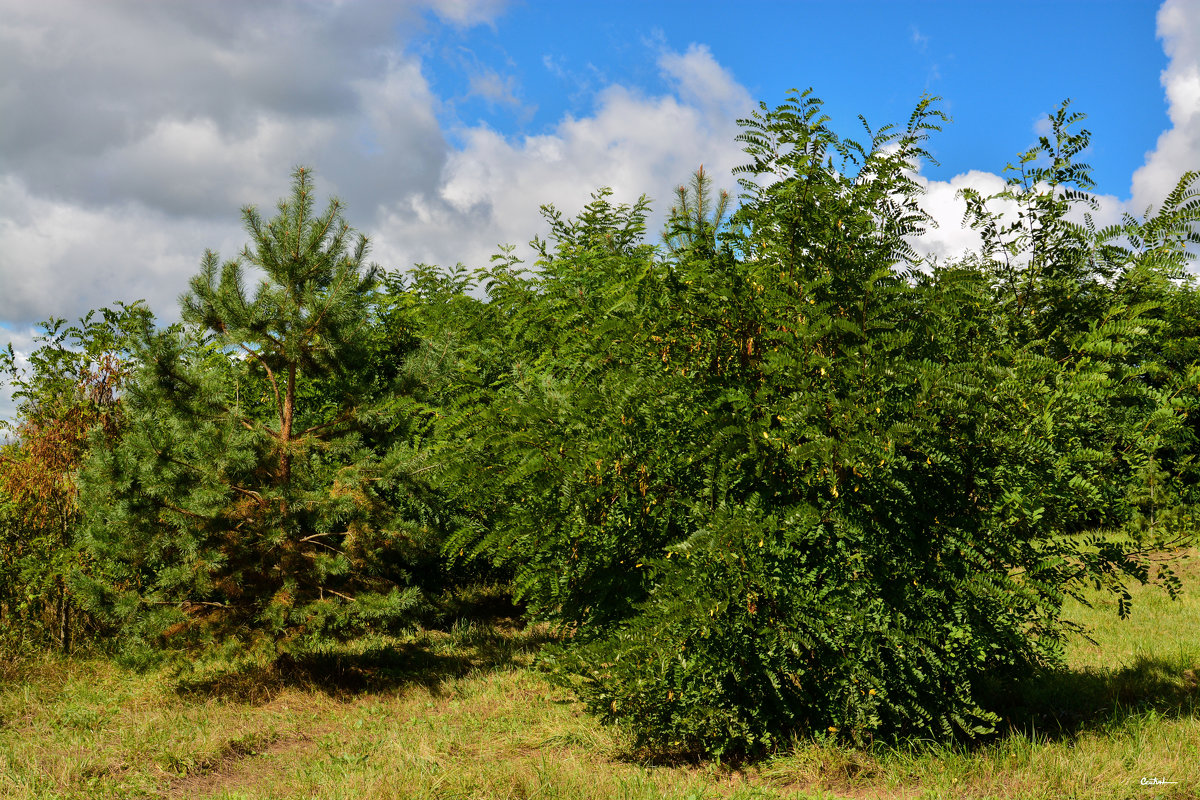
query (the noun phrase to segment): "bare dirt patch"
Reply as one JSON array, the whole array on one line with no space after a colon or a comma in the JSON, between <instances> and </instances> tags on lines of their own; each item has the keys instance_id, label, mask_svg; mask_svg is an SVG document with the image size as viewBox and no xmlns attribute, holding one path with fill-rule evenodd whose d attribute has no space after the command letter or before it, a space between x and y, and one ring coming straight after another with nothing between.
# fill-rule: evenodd
<instances>
[{"instance_id":1,"label":"bare dirt patch","mask_svg":"<svg viewBox=\"0 0 1200 800\"><path fill-rule=\"evenodd\" d=\"M311 755L318 749L317 738L312 732L277 739L255 746L240 741L229 743L217 757L200 766L189 775L171 780L165 791L165 797L180 800L206 797L221 791L233 789L269 788L280 784L279 776L296 761Z\"/></svg>"}]
</instances>

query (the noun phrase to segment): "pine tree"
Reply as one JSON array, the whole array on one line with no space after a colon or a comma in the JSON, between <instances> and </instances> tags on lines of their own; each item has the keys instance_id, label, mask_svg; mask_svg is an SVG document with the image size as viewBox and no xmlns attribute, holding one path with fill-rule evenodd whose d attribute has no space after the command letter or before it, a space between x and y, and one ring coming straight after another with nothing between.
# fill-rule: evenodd
<instances>
[{"instance_id":1,"label":"pine tree","mask_svg":"<svg viewBox=\"0 0 1200 800\"><path fill-rule=\"evenodd\" d=\"M693 174L690 185L679 185L675 191L678 201L672 208L663 236L664 243L671 252L677 254L688 250L715 251L719 234L728 222L731 198L730 193L722 188L713 199L712 180L702 166Z\"/></svg>"},{"instance_id":2,"label":"pine tree","mask_svg":"<svg viewBox=\"0 0 1200 800\"><path fill-rule=\"evenodd\" d=\"M419 597L390 555L406 532L382 493L395 486L396 460L363 442L362 429L373 416L374 375L355 369L371 356L367 345L376 268L364 264L369 243L345 222L336 199L317 217L310 172L296 169L290 198L280 203L278 215L266 222L252 206L242 211L251 244L224 265L210 250L182 300L184 325L151 334L143 345L143 366L126 393L130 429L119 448L94 452L84 476L90 548L109 571L104 580L85 581L94 605L119 617L133 646L179 649L269 665L282 656L310 653L373 628L403 623ZM247 267L261 271L262 279L252 294L245 289Z\"/></svg>"}]
</instances>

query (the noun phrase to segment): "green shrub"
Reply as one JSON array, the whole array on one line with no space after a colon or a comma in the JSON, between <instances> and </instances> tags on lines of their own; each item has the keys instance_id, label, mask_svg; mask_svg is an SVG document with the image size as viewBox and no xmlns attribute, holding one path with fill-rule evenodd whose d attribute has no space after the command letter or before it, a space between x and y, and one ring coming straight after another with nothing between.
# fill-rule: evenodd
<instances>
[{"instance_id":1,"label":"green shrub","mask_svg":"<svg viewBox=\"0 0 1200 800\"><path fill-rule=\"evenodd\" d=\"M1141 229L1132 222L1101 232L1069 220L1086 197L1086 169L1070 162L1083 146L1064 110L1052 118L1054 136L1031 155L1002 197L970 199L987 248L964 263L928 268L910 246L926 225L914 173L941 116L926 99L903 129L883 128L863 147L832 133L818 101L804 94L744 121L744 203L730 221L704 212L704 181L673 217L665 255L642 243L646 205L613 206L601 192L575 221L547 209L551 231L534 274L496 271L494 300L506 317L512 368L465 437L492 456L475 480L510 498L484 534L465 534L450 544L514 568L516 590L535 613L563 622L570 637L550 663L602 719L623 722L650 750L737 755L765 751L798 732L831 732L859 741L898 734L968 738L993 729L997 717L977 699L984 677L1004 680L1058 659L1068 626L1059 618L1063 598L1092 582L1124 595L1124 580L1146 580L1146 552L1161 540L1082 532L1125 525L1139 507L1138 487L1163 444L1178 440L1182 376L1151 381L1155 305L1124 293L1120 277L1164 271L1187 253L1179 242L1115 251L1112 243ZM1018 223L1009 227L991 209L998 198L1018 207ZM1102 250L1111 272L1089 271ZM1195 214L1175 220L1185 231Z\"/></svg>"}]
</instances>

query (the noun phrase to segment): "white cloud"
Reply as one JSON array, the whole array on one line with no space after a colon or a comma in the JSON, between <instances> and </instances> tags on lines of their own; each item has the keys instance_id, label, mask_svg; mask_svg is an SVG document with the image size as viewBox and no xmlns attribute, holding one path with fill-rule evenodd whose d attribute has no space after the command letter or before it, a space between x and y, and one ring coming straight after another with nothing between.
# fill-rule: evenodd
<instances>
[{"instance_id":1,"label":"white cloud","mask_svg":"<svg viewBox=\"0 0 1200 800\"><path fill-rule=\"evenodd\" d=\"M521 104L515 93L516 82L515 77L511 75L503 76L495 70L490 68L482 68L470 74L470 95L480 97L492 105L503 105L519 107Z\"/></svg>"},{"instance_id":2,"label":"white cloud","mask_svg":"<svg viewBox=\"0 0 1200 800\"><path fill-rule=\"evenodd\" d=\"M732 123L733 119L731 115L744 116L753 108L753 102L746 90L728 71L718 63L706 45L691 44L683 54L664 49L660 56L659 65L664 75L675 88L680 98L686 103L702 109L712 123Z\"/></svg>"},{"instance_id":3,"label":"white cloud","mask_svg":"<svg viewBox=\"0 0 1200 800\"><path fill-rule=\"evenodd\" d=\"M551 202L569 215L582 208L591 192L605 185L613 189L615 201L633 203L643 191L656 202L649 235L656 236L676 186L702 163L721 187L733 189L732 169L744 160L736 141L736 118L747 114L754 106L748 94L704 47L692 46L684 53L662 51L658 64L676 93L653 98L616 84L599 92L595 114L582 118L565 117L551 133L511 141L485 126L462 131L463 147L449 156L438 191L398 201L378 223L377 255L411 254L411 260L446 264L461 260L469 266L484 266L499 243L523 245L535 234L543 232L538 205Z\"/></svg>"},{"instance_id":4,"label":"white cloud","mask_svg":"<svg viewBox=\"0 0 1200 800\"><path fill-rule=\"evenodd\" d=\"M981 242L978 234L964 223L966 204L959 194L964 188L972 188L987 196L1002 191L1005 185L1004 179L995 174L977 170L972 170L966 173L955 176L950 181L934 181L918 175L917 182L926 190L921 200L921 206L934 220L936 224L930 227L923 236L912 242L919 255L945 262L961 258L969 252L979 250Z\"/></svg>"},{"instance_id":5,"label":"white cloud","mask_svg":"<svg viewBox=\"0 0 1200 800\"><path fill-rule=\"evenodd\" d=\"M972 170L945 181L930 180L918 175L917 182L926 191L921 200L921 206L936 222L923 235L912 243L919 255L945 263L960 259L970 253L979 251L982 244L979 234L965 222L966 203L959 193L964 189L975 189L985 198L1003 191L1006 182L1002 176L984 171ZM1094 209L1078 203L1067 217L1074 222L1084 224L1087 213L1098 230L1120 222L1122 213L1126 210L1126 204L1114 195L1091 195L1096 205ZM1001 214L1005 223L1014 220L1018 205L1011 201L994 200L988 204L990 210Z\"/></svg>"},{"instance_id":6,"label":"white cloud","mask_svg":"<svg viewBox=\"0 0 1200 800\"><path fill-rule=\"evenodd\" d=\"M924 53L928 50L929 36L922 34L917 25L910 25L911 40L919 52Z\"/></svg>"},{"instance_id":7,"label":"white cloud","mask_svg":"<svg viewBox=\"0 0 1200 800\"><path fill-rule=\"evenodd\" d=\"M100 4L84 0L0 1L0 207L0 320L30 322L53 314L73 317L118 298L147 297L160 315L174 316L176 299L207 246L232 255L243 240L237 209L249 201L268 205L286 192L289 172L299 162L316 168L319 189L341 195L363 228L379 208L406 194L436 191L449 149L436 119L439 99L432 94L419 61L396 31L418 32L425 8L461 26L489 20L503 5L492 0L327 2L323 0L265 0L254 5L120 0Z\"/></svg>"},{"instance_id":8,"label":"white cloud","mask_svg":"<svg viewBox=\"0 0 1200 800\"><path fill-rule=\"evenodd\" d=\"M1155 149L1147 154L1145 163L1132 177L1131 199L1124 201L1112 195L1093 196L1100 207L1091 213L1096 226L1103 227L1118 222L1125 211L1138 218L1150 207L1157 207L1176 184L1183 172L1200 169L1200 0L1166 0L1158 12L1157 27L1169 62L1161 77L1167 100L1172 127L1160 135ZM960 226L965 204L954 196L963 186L974 186L986 195L1002 188L1003 178L989 173L973 171L947 181L922 181L928 192L922 204L939 223L939 227L929 232L918 245L920 253L945 259L959 256L979 244L978 236ZM1049 134L1049 118L1042 117L1034 122L1034 134Z\"/></svg>"},{"instance_id":9,"label":"white cloud","mask_svg":"<svg viewBox=\"0 0 1200 800\"><path fill-rule=\"evenodd\" d=\"M125 300L145 299L155 308L172 317L177 295L186 288L186 279L197 270L204 248L222 248L227 255L233 255L243 239L237 218L215 221L180 218L136 204L98 209L33 195L17 180L9 176L0 180L0 320L31 321L52 315L75 318L91 308Z\"/></svg>"},{"instance_id":10,"label":"white cloud","mask_svg":"<svg viewBox=\"0 0 1200 800\"><path fill-rule=\"evenodd\" d=\"M615 84L598 92L591 115L564 118L547 134L510 140L482 125L461 130L458 150L449 145L436 119L442 100L431 92L419 59L393 38L398 21L418 26L422 6L457 25L487 22L501 7L489 0L429 4L287 2L223 7L121 0L103 8L82 0L56 0L38 5L0 0L0 40L12 46L0 58L0 75L20 75L21 83L0 84L0 118L23 121L0 132L0 273L0 319L30 322L52 313L73 316L118 298L145 297L168 318L206 246L231 256L243 240L236 209L248 201L266 204L286 192L287 173L297 162L316 167L318 187L346 200L350 219L373 237L373 258L390 267L416 262L485 264L500 242L522 244L544 229L537 206L550 202L573 214L599 186L612 186L619 201L632 202L645 191L657 202L650 236L655 236L676 185L702 164L724 188L735 188L730 169L741 161L735 120L754 108L749 94L703 45L676 52L657 42L660 70L672 91L655 97ZM506 76L480 73L472 90L503 102L515 99L516 86Z\"/></svg>"},{"instance_id":11,"label":"white cloud","mask_svg":"<svg viewBox=\"0 0 1200 800\"><path fill-rule=\"evenodd\" d=\"M1161 81L1166 93L1171 128L1160 135L1154 150L1147 154L1146 163L1133 176L1131 210L1140 215L1149 205L1157 206L1173 188L1184 171L1200 169L1200 3L1196 0L1166 0L1158 12L1157 29L1169 59L1168 65L1161 75Z\"/></svg>"}]
</instances>

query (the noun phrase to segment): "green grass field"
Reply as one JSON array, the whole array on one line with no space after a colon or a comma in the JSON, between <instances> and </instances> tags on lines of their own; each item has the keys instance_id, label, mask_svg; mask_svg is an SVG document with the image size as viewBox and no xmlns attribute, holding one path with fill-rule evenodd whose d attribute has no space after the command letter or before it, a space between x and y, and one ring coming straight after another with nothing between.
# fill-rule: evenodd
<instances>
[{"instance_id":1,"label":"green grass field","mask_svg":"<svg viewBox=\"0 0 1200 800\"><path fill-rule=\"evenodd\" d=\"M360 658L324 665L332 678L312 683L221 685L220 690L178 694L162 675L132 673L103 660L46 660L25 668L0 685L0 797L16 800L146 798L612 798L1192 798L1200 796L1200 707L1196 678L1200 665L1200 559L1188 559L1175 569L1184 577L1184 594L1174 603L1156 588L1135 588L1132 618L1118 620L1114 601L1069 608L1070 617L1091 627L1097 644L1075 641L1068 652L1069 669L1032 683L1010 702L1010 732L969 749L918 742L863 751L818 741L798 741L789 752L740 770L717 764L658 766L642 763L626 749L620 731L599 727L572 699L529 668L542 636L509 622L463 623L448 633L428 632Z\"/></svg>"}]
</instances>

